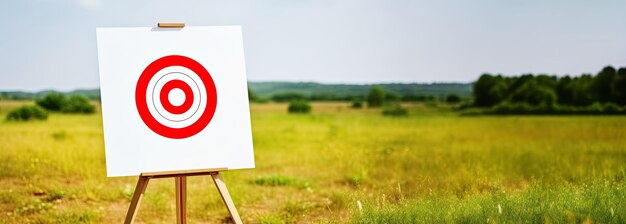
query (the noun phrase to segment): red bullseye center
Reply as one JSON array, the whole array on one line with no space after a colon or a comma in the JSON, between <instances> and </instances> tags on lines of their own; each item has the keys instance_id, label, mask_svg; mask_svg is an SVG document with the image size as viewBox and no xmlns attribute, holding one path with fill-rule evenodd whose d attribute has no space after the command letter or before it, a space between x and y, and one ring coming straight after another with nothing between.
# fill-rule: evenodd
<instances>
[{"instance_id":1,"label":"red bullseye center","mask_svg":"<svg viewBox=\"0 0 626 224\"><path fill-rule=\"evenodd\" d=\"M166 83L163 87L160 92L160 101L164 109L170 113L178 115L178 114L182 114L188 111L191 107L193 103L194 98L192 90L190 86L182 80L175 79ZM169 99L169 93L175 89L179 89L183 91L185 98L184 102L180 105L176 106L171 103Z\"/></svg>"}]
</instances>

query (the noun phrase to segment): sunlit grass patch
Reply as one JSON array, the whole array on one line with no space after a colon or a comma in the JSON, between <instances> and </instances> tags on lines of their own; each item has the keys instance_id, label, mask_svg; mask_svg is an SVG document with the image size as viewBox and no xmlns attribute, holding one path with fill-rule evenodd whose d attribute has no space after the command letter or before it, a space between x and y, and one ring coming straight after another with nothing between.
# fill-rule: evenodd
<instances>
[{"instance_id":1,"label":"sunlit grass patch","mask_svg":"<svg viewBox=\"0 0 626 224\"><path fill-rule=\"evenodd\" d=\"M283 210L283 217L286 222L291 223L298 221L296 220L301 220L305 215L310 213L312 211L311 210L315 209L320 206L320 205L313 202L298 200L290 200L284 205Z\"/></svg>"},{"instance_id":2,"label":"sunlit grass patch","mask_svg":"<svg viewBox=\"0 0 626 224\"><path fill-rule=\"evenodd\" d=\"M625 182L616 183L608 182L595 182L589 185L578 186L567 184L563 186L545 188L541 187L532 187L521 192L507 193L503 191L490 194L479 194L461 198L453 196L421 198L395 204L382 201L378 199L374 201L370 200L365 203L362 209L354 208L353 223L493 223L580 223L584 222L603 223L621 223L626 219L624 199L626 200Z\"/></svg>"},{"instance_id":3,"label":"sunlit grass patch","mask_svg":"<svg viewBox=\"0 0 626 224\"><path fill-rule=\"evenodd\" d=\"M281 175L272 175L270 176L265 176L259 177L253 180L252 183L262 186L293 186L301 188L307 188L312 187L311 183L307 181L300 179L292 177Z\"/></svg>"},{"instance_id":4,"label":"sunlit grass patch","mask_svg":"<svg viewBox=\"0 0 626 224\"><path fill-rule=\"evenodd\" d=\"M100 223L102 218L102 214L98 211L88 210L79 210L75 211L56 211L47 213L41 216L37 217L35 223L44 223L57 224L74 223L78 224L81 223Z\"/></svg>"},{"instance_id":5,"label":"sunlit grass patch","mask_svg":"<svg viewBox=\"0 0 626 224\"><path fill-rule=\"evenodd\" d=\"M275 223L358 222L368 217L382 222L405 221L416 215L416 220L462 222L464 218L472 222L518 222L523 219L539 220L528 206L549 210L555 205L553 222L580 222L587 219L597 223L623 223L625 211L619 197L626 174L626 117L545 116L461 117L445 105L402 104L411 115L401 118L383 116L381 108L351 109L348 102L313 103L314 110L308 115L292 116L287 113L287 104L251 104L256 169L225 171L223 177L245 223ZM101 115L72 115L52 113L48 120L39 122L0 122L0 223L26 223L38 221L45 223L122 223L138 177L106 178ZM220 223L227 219L228 213L210 177L188 177L188 223ZM170 178L150 181L137 217L137 223L174 223L175 211L174 180ZM6 115L7 107L17 107L23 104L3 101L0 105L0 117ZM616 219L598 219L610 215ZM504 216L512 219L498 219Z\"/></svg>"}]
</instances>

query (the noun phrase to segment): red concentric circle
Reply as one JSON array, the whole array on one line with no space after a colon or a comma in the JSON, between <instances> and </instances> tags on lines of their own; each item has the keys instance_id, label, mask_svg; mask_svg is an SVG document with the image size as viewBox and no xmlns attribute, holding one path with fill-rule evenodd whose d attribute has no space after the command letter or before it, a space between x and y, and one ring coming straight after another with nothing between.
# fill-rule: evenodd
<instances>
[{"instance_id":1,"label":"red concentric circle","mask_svg":"<svg viewBox=\"0 0 626 224\"><path fill-rule=\"evenodd\" d=\"M188 57L177 55L170 55L158 59L154 61L145 68L137 82L135 95L135 99L138 112L144 123L154 132L164 137L176 139L183 139L195 135L204 129L211 121L215 112L217 103L217 94L215 84L209 72L198 62ZM165 68L171 66L180 66L185 67L196 73L205 86L207 96L205 108L198 120L190 125L180 128L174 128L164 125L155 119L150 112L147 104L146 97L149 82L153 78L156 73ZM163 100L163 91L160 95L162 105L168 104L169 100ZM186 97L185 103L179 107L183 108L188 99L186 91L182 88L185 93ZM186 83L185 86L189 87Z\"/></svg>"},{"instance_id":2,"label":"red concentric circle","mask_svg":"<svg viewBox=\"0 0 626 224\"><path fill-rule=\"evenodd\" d=\"M163 86L159 95L160 101L164 109L173 114L181 114L189 110L193 103L194 96L191 88L188 84L181 80L175 79L168 82ZM171 103L169 99L169 93L174 89L181 89L185 96L185 100L180 106L176 106Z\"/></svg>"}]
</instances>

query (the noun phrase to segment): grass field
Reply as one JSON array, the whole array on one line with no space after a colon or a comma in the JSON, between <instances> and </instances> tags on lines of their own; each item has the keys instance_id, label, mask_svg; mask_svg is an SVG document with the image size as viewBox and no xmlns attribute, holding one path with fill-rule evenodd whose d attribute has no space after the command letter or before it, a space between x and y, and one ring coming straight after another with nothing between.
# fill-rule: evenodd
<instances>
[{"instance_id":1,"label":"grass field","mask_svg":"<svg viewBox=\"0 0 626 224\"><path fill-rule=\"evenodd\" d=\"M351 109L347 103L316 103L311 115L290 115L286 113L287 104L253 104L251 108L256 164L256 169L225 172L224 177L245 223L344 223L431 223L452 222L475 223L626 223L626 116L461 116L447 108L411 104L409 117L383 117L379 109ZM92 115L51 114L47 121L19 122L0 121L0 223L122 223L137 177L106 178L101 115L97 113ZM190 177L188 185L188 209L189 223L211 223L228 221L228 215L210 178L206 177ZM158 179L150 182L137 217L138 223L174 223L174 179ZM8 110L24 102L0 101L0 116L3 120Z\"/></svg>"}]
</instances>

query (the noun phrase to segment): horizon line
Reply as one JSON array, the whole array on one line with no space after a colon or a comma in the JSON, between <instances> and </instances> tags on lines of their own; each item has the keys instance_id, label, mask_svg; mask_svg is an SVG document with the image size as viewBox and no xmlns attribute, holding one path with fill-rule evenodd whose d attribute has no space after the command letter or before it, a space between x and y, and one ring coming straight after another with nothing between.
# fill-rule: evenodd
<instances>
[{"instance_id":1,"label":"horizon line","mask_svg":"<svg viewBox=\"0 0 626 224\"><path fill-rule=\"evenodd\" d=\"M430 85L437 84L470 84L474 82L450 81L421 82L406 82L400 81L378 82L370 82L364 83L352 82L354 83L346 82L331 82L309 81L298 81L276 80L248 80L247 83L310 83L326 85L359 85L363 86L370 85L402 84ZM100 86L93 87L86 87L64 88L49 88L27 89L0 89L0 92L17 92L34 93L50 91L63 92L68 92L84 90L93 90L100 89Z\"/></svg>"}]
</instances>

